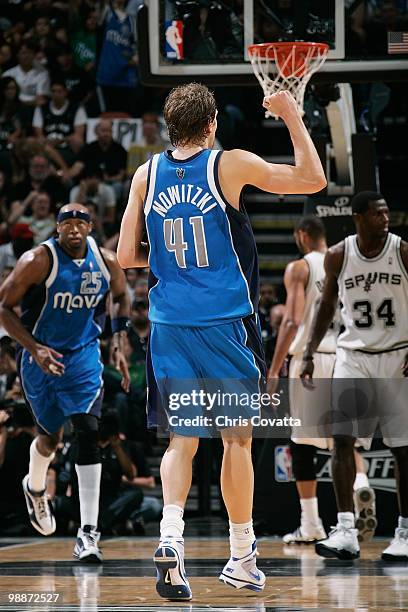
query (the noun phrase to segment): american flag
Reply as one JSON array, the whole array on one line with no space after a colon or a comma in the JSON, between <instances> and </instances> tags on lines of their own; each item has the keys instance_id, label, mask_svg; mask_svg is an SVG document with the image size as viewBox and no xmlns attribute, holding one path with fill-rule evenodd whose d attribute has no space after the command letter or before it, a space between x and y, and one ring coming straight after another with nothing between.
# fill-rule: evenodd
<instances>
[{"instance_id":1,"label":"american flag","mask_svg":"<svg viewBox=\"0 0 408 612\"><path fill-rule=\"evenodd\" d=\"M397 54L408 53L408 32L388 32L388 54Z\"/></svg>"}]
</instances>

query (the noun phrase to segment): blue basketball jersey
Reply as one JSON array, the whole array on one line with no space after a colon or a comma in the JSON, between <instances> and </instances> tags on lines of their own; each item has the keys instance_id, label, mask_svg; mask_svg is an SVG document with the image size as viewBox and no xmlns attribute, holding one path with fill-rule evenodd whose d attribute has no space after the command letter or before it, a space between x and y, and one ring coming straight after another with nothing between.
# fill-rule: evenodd
<instances>
[{"instance_id":1,"label":"blue basketball jersey","mask_svg":"<svg viewBox=\"0 0 408 612\"><path fill-rule=\"evenodd\" d=\"M218 180L218 164L222 152L205 149L186 160L175 160L169 152L154 156L150 161L147 190L144 206L146 225L150 247L149 263L150 267L149 317L152 322L185 326L209 326L240 319L254 312L258 301L258 264L256 246L249 219L242 205L239 211L232 207L223 197Z\"/></svg>"},{"instance_id":2,"label":"blue basketball jersey","mask_svg":"<svg viewBox=\"0 0 408 612\"><path fill-rule=\"evenodd\" d=\"M104 39L97 71L97 83L102 85L133 88L137 85L137 68L128 64L136 52L136 35L135 20L129 15L122 21L114 10L108 9L105 21Z\"/></svg>"},{"instance_id":3,"label":"blue basketball jersey","mask_svg":"<svg viewBox=\"0 0 408 612\"><path fill-rule=\"evenodd\" d=\"M38 341L63 352L77 350L97 339L103 331L106 306L106 298L110 285L110 274L95 240L88 236L87 243L87 250L84 260L72 259L53 238L44 242L50 257L50 273L42 284L33 286L22 299L22 323Z\"/></svg>"}]
</instances>

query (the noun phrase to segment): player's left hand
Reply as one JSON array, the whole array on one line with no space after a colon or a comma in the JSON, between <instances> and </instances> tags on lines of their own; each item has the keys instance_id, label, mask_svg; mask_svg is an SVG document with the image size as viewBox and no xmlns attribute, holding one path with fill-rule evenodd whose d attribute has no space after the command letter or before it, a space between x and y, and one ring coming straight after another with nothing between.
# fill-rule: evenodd
<instances>
[{"instance_id":1,"label":"player's left hand","mask_svg":"<svg viewBox=\"0 0 408 612\"><path fill-rule=\"evenodd\" d=\"M128 366L126 359L123 354L118 348L113 351L113 360L116 370L121 373L122 376L121 385L124 391L128 394L130 387L130 378Z\"/></svg>"},{"instance_id":2,"label":"player's left hand","mask_svg":"<svg viewBox=\"0 0 408 612\"><path fill-rule=\"evenodd\" d=\"M303 386L307 389L311 390L315 388L313 381L314 364L313 359L304 359L302 360L300 376Z\"/></svg>"},{"instance_id":3,"label":"player's left hand","mask_svg":"<svg viewBox=\"0 0 408 612\"><path fill-rule=\"evenodd\" d=\"M404 377L408 377L408 352L405 357L404 364L403 362L402 369Z\"/></svg>"},{"instance_id":4,"label":"player's left hand","mask_svg":"<svg viewBox=\"0 0 408 612\"><path fill-rule=\"evenodd\" d=\"M279 375L274 374L270 371L268 371L267 378L267 393L271 396L276 392L279 382Z\"/></svg>"}]
</instances>

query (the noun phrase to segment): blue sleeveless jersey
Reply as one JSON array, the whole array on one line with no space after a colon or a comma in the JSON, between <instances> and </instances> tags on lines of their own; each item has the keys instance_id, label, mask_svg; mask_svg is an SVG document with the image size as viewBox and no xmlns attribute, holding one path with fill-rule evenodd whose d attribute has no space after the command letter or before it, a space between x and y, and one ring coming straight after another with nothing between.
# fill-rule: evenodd
<instances>
[{"instance_id":1,"label":"blue sleeveless jersey","mask_svg":"<svg viewBox=\"0 0 408 612\"><path fill-rule=\"evenodd\" d=\"M61 351L73 351L81 348L97 339L103 330L106 306L106 298L110 285L110 274L94 238L88 237L86 254L84 260L74 260L64 251L54 238L43 243L48 250L50 258L50 269L48 277L42 284L31 287L22 300L22 312L21 319L23 324L39 342Z\"/></svg>"},{"instance_id":2,"label":"blue sleeveless jersey","mask_svg":"<svg viewBox=\"0 0 408 612\"><path fill-rule=\"evenodd\" d=\"M128 15L122 22L114 10L108 9L105 21L104 38L97 73L97 83L102 85L133 88L137 85L137 70L135 66L130 66L129 62L136 51L136 35L135 20Z\"/></svg>"},{"instance_id":3,"label":"blue sleeveless jersey","mask_svg":"<svg viewBox=\"0 0 408 612\"><path fill-rule=\"evenodd\" d=\"M184 161L173 159L170 152L154 156L150 161L147 190L144 207L150 250L149 260L150 270L149 317L152 322L185 326L210 326L239 319L254 313L259 296L258 262L255 242L249 219L242 205L239 212L223 198L218 179L218 164L222 152L205 150Z\"/></svg>"}]
</instances>

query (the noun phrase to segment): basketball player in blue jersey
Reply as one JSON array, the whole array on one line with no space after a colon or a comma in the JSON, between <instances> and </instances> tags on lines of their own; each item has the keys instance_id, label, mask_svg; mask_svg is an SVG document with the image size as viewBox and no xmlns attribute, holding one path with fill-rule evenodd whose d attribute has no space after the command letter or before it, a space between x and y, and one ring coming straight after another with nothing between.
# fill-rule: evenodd
<instances>
[{"instance_id":1,"label":"basketball player in blue jersey","mask_svg":"<svg viewBox=\"0 0 408 612\"><path fill-rule=\"evenodd\" d=\"M24 392L38 425L38 435L31 444L29 472L22 482L31 523L42 535L50 535L55 531L56 525L52 507L45 492L47 471L63 432L63 424L70 418L77 441L76 473L78 477L81 523L74 550L74 557L83 562L101 562L102 556L98 544L100 534L97 530L101 468L98 447L98 425L103 395L103 365L100 354L99 338L104 326L107 295L111 293L111 311L115 365L122 374L122 386L127 391L129 387L129 373L120 347L129 321L129 302L124 274L117 261L115 254L105 249L100 249L90 234L92 227L88 210L78 203L62 207L57 220L58 239L51 238L36 248L25 253L18 261L14 270L0 289L0 321L8 333L21 346L20 375ZM21 303L21 319L13 310Z\"/></svg>"},{"instance_id":2,"label":"basketball player in blue jersey","mask_svg":"<svg viewBox=\"0 0 408 612\"><path fill-rule=\"evenodd\" d=\"M313 193L327 185L319 158L291 95L285 91L264 99L264 107L285 121L293 141L296 162L295 166L270 164L253 154L240 150L220 152L211 150L217 126L217 111L213 94L204 86L193 83L172 89L165 103L164 114L174 151L156 155L136 171L122 224L118 248L118 261L123 268L151 266L150 315L152 326L147 364L149 383L149 421L154 421L153 404L158 398L166 409L172 382L182 379L228 381L256 381L255 389L266 373L257 315L259 293L257 252L251 226L243 205L241 191L248 183L269 192L282 193ZM164 504L160 543L154 556L157 572L156 589L160 596L170 599L191 599L192 593L184 570L183 513L192 478L192 460L197 450L200 433L182 426L182 417L194 415L194 404L178 409L178 423L170 425L170 442L161 464ZM235 587L260 591L264 588L265 576L256 566L256 542L252 525L253 471L251 456L251 428L243 427L221 429L224 446L221 487L230 522L231 557L220 576L222 581ZM143 242L144 227L147 231L148 244ZM242 416L237 405L236 416ZM195 412L201 414L201 406Z\"/></svg>"}]
</instances>

